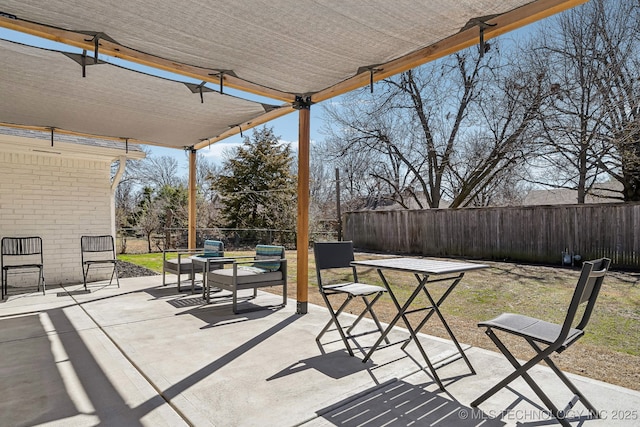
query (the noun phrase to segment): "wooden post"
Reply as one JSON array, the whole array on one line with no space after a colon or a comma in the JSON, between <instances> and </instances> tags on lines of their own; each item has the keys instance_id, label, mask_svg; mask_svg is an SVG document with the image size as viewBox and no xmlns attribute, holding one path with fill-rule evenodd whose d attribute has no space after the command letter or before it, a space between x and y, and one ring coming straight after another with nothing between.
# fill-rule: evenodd
<instances>
[{"instance_id":1,"label":"wooden post","mask_svg":"<svg viewBox=\"0 0 640 427\"><path fill-rule=\"evenodd\" d=\"M297 229L297 314L306 314L308 309L308 304L309 232L309 181L310 177L309 170L310 132L310 99L297 98L295 106L299 111L299 138L298 161L298 182Z\"/></svg>"},{"instance_id":2,"label":"wooden post","mask_svg":"<svg viewBox=\"0 0 640 427\"><path fill-rule=\"evenodd\" d=\"M189 163L188 204L188 248L196 248L196 161L197 151L192 148L189 152Z\"/></svg>"},{"instance_id":3,"label":"wooden post","mask_svg":"<svg viewBox=\"0 0 640 427\"><path fill-rule=\"evenodd\" d=\"M336 190L336 203L337 221L337 225L338 241L342 241L342 223L341 210L340 185L340 181L339 168L335 168Z\"/></svg>"}]
</instances>

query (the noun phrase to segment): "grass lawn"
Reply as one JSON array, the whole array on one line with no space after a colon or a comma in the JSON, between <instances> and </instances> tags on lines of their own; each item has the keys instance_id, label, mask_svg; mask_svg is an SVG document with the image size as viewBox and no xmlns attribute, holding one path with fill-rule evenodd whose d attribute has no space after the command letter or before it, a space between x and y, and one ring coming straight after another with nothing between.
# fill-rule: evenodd
<instances>
[{"instance_id":1,"label":"grass lawn","mask_svg":"<svg viewBox=\"0 0 640 427\"><path fill-rule=\"evenodd\" d=\"M503 312L514 312L561 323L579 275L579 269L482 261L491 268L467 273L456 289L442 305L441 310L460 341L474 346L495 350L492 343L476 325L478 321L490 319ZM562 369L640 391L640 290L640 273L610 271L606 278L585 336L569 350L554 358ZM404 299L414 288L415 278L405 273L389 271L385 273L397 296ZM158 272L162 272L162 253L119 255L119 259L140 265ZM309 255L308 288L309 302L323 306L318 291L312 250ZM297 272L296 251L287 251L289 286L288 297L296 299L296 276ZM389 322L397 312L391 300L385 295L376 305L376 312L383 321ZM517 356L524 358L532 354L526 343L518 339L505 339ZM434 317L426 325L422 332L447 338L446 332ZM359 269L360 281L382 285L375 269ZM445 288L445 284L434 284L429 288L436 299ZM226 251L225 256L253 255L251 251ZM356 254L356 259L366 259L378 256L372 254ZM350 311L357 312L360 308L354 303ZM334 274L339 280L340 274Z\"/></svg>"}]
</instances>

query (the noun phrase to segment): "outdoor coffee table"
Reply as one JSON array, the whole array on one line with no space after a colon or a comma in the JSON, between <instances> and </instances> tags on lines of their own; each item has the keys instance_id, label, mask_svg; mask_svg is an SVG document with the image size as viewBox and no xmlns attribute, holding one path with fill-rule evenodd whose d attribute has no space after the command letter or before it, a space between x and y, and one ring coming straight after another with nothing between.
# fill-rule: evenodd
<instances>
[{"instance_id":1,"label":"outdoor coffee table","mask_svg":"<svg viewBox=\"0 0 640 427\"><path fill-rule=\"evenodd\" d=\"M462 279L466 272L489 267L488 265L464 262L457 262L410 258L392 258L384 259L357 261L352 262L353 266L372 267L376 269L398 311L396 315L376 342L370 349L362 361L367 361L396 324L402 318L410 334L410 338L403 345L403 349L411 340L415 343L440 389L445 390L442 383L417 336L417 334L424 326L434 313L437 315L457 349L460 356L464 359L472 374L476 373L441 312L439 307ZM401 303L398 299L384 274L384 270L394 270L413 274L418 282L416 288L405 302ZM436 302L428 288L428 283L442 282L452 282ZM414 313L426 310L426 315L416 328L412 327L407 317L408 314ZM410 307L418 295L423 292L427 297L431 306L416 308Z\"/></svg>"}]
</instances>

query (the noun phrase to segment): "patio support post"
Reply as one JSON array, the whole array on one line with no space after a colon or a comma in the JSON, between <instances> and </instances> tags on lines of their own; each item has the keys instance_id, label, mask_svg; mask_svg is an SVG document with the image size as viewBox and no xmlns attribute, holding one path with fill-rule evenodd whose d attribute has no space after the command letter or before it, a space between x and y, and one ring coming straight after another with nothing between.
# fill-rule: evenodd
<instances>
[{"instance_id":1,"label":"patio support post","mask_svg":"<svg viewBox=\"0 0 640 427\"><path fill-rule=\"evenodd\" d=\"M127 159L127 157L123 155L118 158L119 163L118 165L118 169L112 180L111 185L110 194L111 216L111 233L114 239L114 242L117 242L117 223L116 219L115 196L118 186L125 171Z\"/></svg>"},{"instance_id":2,"label":"patio support post","mask_svg":"<svg viewBox=\"0 0 640 427\"><path fill-rule=\"evenodd\" d=\"M296 244L297 250L297 314L306 314L308 309L308 288L309 220L309 178L310 180L309 167L310 131L310 109L311 103L310 98L297 97L293 107L299 110L299 137L298 160L298 185L297 190L298 194L297 215L297 240Z\"/></svg>"},{"instance_id":3,"label":"patio support post","mask_svg":"<svg viewBox=\"0 0 640 427\"><path fill-rule=\"evenodd\" d=\"M192 146L189 150L189 178L188 191L189 189L188 198L188 248L196 248L196 158L197 152Z\"/></svg>"}]
</instances>

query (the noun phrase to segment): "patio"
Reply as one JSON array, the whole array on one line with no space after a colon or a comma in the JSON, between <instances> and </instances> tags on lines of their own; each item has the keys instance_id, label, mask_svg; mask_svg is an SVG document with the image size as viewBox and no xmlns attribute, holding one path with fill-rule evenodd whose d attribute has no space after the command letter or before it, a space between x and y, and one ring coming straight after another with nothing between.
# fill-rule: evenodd
<instances>
[{"instance_id":1,"label":"patio","mask_svg":"<svg viewBox=\"0 0 640 427\"><path fill-rule=\"evenodd\" d=\"M1 87L0 125L49 133L52 147L57 134L101 136L118 142L127 154L129 143L169 147L189 151L188 247L196 247L196 151L275 119L298 110L298 169L297 243L299 259L305 260L309 237L311 106L362 87L375 87L373 83L478 44L482 56L488 46L484 42L587 1L583 0L506 0L496 3L468 0L396 3L383 1L361 3L284 1L265 3L224 1L216 4L163 2L161 7L150 1L116 3L92 2L81 9L66 0L26 1L5 1L0 14L0 27L67 45L63 50L19 47L23 42L3 44L6 69ZM139 65L178 74L186 87L179 96L173 81L160 82L138 74ZM298 271L297 313L307 313L307 263L301 262ZM134 72L124 72L99 64L108 57L124 60ZM39 235L58 227L34 226L30 216L28 235ZM24 227L19 222L6 224L11 235ZM247 99L255 95L277 102L265 104ZM243 94L238 100L223 91L228 87ZM31 215L30 205L10 215ZM96 232L96 226L87 222L74 223ZM37 210L46 213L43 218L52 218L47 205ZM115 212L111 219L111 234L115 235ZM176 106L177 98L187 101L183 109ZM64 252L60 260L73 259ZM68 212L55 212L66 219Z\"/></svg>"},{"instance_id":2,"label":"patio","mask_svg":"<svg viewBox=\"0 0 640 427\"><path fill-rule=\"evenodd\" d=\"M406 354L397 346L377 351L369 362L362 364L362 354L350 358L335 333L326 334L320 349L314 338L329 317L326 308L310 305L308 315L296 315L295 300L280 310L233 315L227 299L204 306L198 294L177 293L174 285L161 287L161 276L122 279L120 288L101 282L89 284L90 293L82 293L82 284L30 294L13 294L1 305L0 358L0 425L168 425L263 426L450 425L555 425L523 380L518 380L475 410L468 406L471 401L512 370L500 354L470 347L465 351L479 374L470 376L462 360L447 363L454 345L442 339L421 335L421 339L432 360L446 365L438 371L448 391L440 392L431 377L417 367L415 350L410 345ZM577 385L601 412L602 420L589 420L583 407L577 404L569 418L574 426L637 425L640 393L571 374ZM533 373L554 400L565 402L570 396L549 369L538 365ZM260 292L256 304L279 303L281 296ZM406 330L395 328L396 338L406 336ZM360 337L359 345L371 344Z\"/></svg>"}]
</instances>

